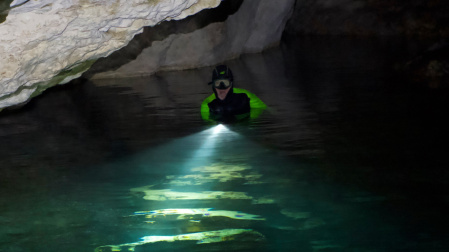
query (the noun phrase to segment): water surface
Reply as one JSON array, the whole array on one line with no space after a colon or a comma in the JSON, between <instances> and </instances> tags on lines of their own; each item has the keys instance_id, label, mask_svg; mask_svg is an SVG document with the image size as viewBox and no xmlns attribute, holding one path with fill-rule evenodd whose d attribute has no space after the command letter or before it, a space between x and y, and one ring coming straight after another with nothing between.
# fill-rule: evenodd
<instances>
[{"instance_id":1,"label":"water surface","mask_svg":"<svg viewBox=\"0 0 449 252\"><path fill-rule=\"evenodd\" d=\"M236 86L250 90L270 107L258 119L222 127L202 121L199 111L201 101L211 93L208 83L212 68L163 73L141 78L86 81L53 88L17 111L3 113L0 117L0 183L0 251L317 251L446 251L448 247L447 215L447 123L444 119L449 99L447 90L433 89L413 85L391 70L396 63L413 56L420 48L404 41L331 38L302 38L289 41L262 54L247 55L227 63L234 72Z\"/></svg>"}]
</instances>

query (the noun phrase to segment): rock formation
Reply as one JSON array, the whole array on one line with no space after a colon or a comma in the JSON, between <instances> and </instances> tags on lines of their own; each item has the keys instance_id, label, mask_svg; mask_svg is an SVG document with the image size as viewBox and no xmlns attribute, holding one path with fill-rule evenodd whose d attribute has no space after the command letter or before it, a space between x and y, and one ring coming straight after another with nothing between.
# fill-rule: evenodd
<instances>
[{"instance_id":1,"label":"rock formation","mask_svg":"<svg viewBox=\"0 0 449 252\"><path fill-rule=\"evenodd\" d=\"M47 88L58 84L62 84L80 76L86 70L99 58L104 57L125 46L137 34L141 32L144 26L152 26L167 20L182 19L203 9L217 7L221 0L121 0L113 1L91 0L53 0L29 1L17 0L10 3L12 8L3 11L1 15L4 20L0 25L0 100L0 109L25 102L32 97L39 94Z\"/></svg>"},{"instance_id":2,"label":"rock formation","mask_svg":"<svg viewBox=\"0 0 449 252\"><path fill-rule=\"evenodd\" d=\"M286 23L290 17L295 0L266 0L262 1L254 0L245 0L236 13L230 16L223 22L212 23L203 28L187 33L173 34L159 41L154 41L150 47L143 49L142 53L134 60L114 70L97 73L92 78L107 78L126 77L147 75L160 70L178 70L212 65L238 56L245 53L259 52L271 46L277 45L280 41Z\"/></svg>"},{"instance_id":3,"label":"rock formation","mask_svg":"<svg viewBox=\"0 0 449 252\"><path fill-rule=\"evenodd\" d=\"M285 34L298 35L310 34L335 35L423 37L432 38L436 41L449 38L449 30L446 24L449 4L442 0L411 0L406 2L398 0L265 0L137 0L42 0L38 1L22 0L4 0L0 4L0 109L23 103L54 85L66 83L83 75L88 78L114 78L147 75L162 70L177 70L212 65L238 56L243 53L259 52L278 43L285 28ZM226 2L234 5L235 10L222 20L192 25L185 29L179 23L165 31L163 37L154 29L167 21L183 19L205 9L221 6ZM426 65L432 76L447 75L447 58ZM142 31L148 32L140 37L145 43L136 42L127 46Z\"/></svg>"}]
</instances>

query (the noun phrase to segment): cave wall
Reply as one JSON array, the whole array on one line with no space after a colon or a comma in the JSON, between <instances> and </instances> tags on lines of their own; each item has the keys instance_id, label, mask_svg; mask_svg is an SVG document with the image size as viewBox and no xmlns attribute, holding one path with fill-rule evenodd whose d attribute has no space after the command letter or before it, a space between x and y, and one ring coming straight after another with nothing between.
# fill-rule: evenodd
<instances>
[{"instance_id":1,"label":"cave wall","mask_svg":"<svg viewBox=\"0 0 449 252\"><path fill-rule=\"evenodd\" d=\"M282 35L332 35L355 36L396 36L408 39L423 38L436 43L440 40L449 37L448 17L449 9L449 1L437 0L426 1L422 0L403 1L399 0L300 0L292 1L225 0L219 7L210 11L207 18L201 17L201 13L194 16L188 21L190 24L212 19L215 15L231 12L226 20L218 21L212 21L203 27L197 26L187 26L185 20L163 26L151 27L144 32L141 39L149 38L164 31L171 30L163 38L159 37L139 49L139 54L135 54L132 58L123 63L124 55L128 54L126 48L117 53L116 59L113 57L97 62L85 76L89 78L111 78L147 75L160 70L178 70L212 65L238 56L244 53L259 52L271 46L278 44Z\"/></svg>"},{"instance_id":2,"label":"cave wall","mask_svg":"<svg viewBox=\"0 0 449 252\"><path fill-rule=\"evenodd\" d=\"M207 8L214 8L220 4L221 0L118 0L114 1L98 0L46 0L34 1L14 0L7 9L2 4L0 30L0 109L23 103L52 86L65 83L78 77L89 68L97 59L107 56L113 52L127 45L134 36L142 31L144 26L153 26L165 20L177 20L185 18Z\"/></svg>"},{"instance_id":3,"label":"cave wall","mask_svg":"<svg viewBox=\"0 0 449 252\"><path fill-rule=\"evenodd\" d=\"M243 53L259 52L279 43L284 27L292 11L295 0L266 0L262 1L254 0L166 0L120 0L112 2L101 0L79 0L67 1L63 0L21 1L5 1L1 6L0 41L0 103L0 109L25 103L48 88L60 84L67 83L83 75L88 78L109 78L147 75L162 70L177 70L212 65L238 56ZM216 7L220 5L228 5L228 10L234 8L227 16L217 13L174 25L161 33L166 22L173 20L182 20L202 10ZM135 36L145 30L149 36L141 36L142 40L130 43ZM159 31L151 30L154 26L160 26ZM127 50L119 50L125 46Z\"/></svg>"},{"instance_id":4,"label":"cave wall","mask_svg":"<svg viewBox=\"0 0 449 252\"><path fill-rule=\"evenodd\" d=\"M204 10L194 15L178 20L164 21L155 26L148 26L144 27L143 32L137 35L130 41L128 45L112 53L107 57L98 59L91 67L91 68L82 75L89 80L96 74L109 71L114 71L124 65L136 59L142 52L146 48L151 47L154 42L158 41L162 41L171 35L191 33L196 30L201 29L213 23L223 22L231 15L237 12L244 0L223 0L218 7Z\"/></svg>"},{"instance_id":5,"label":"cave wall","mask_svg":"<svg viewBox=\"0 0 449 252\"><path fill-rule=\"evenodd\" d=\"M416 37L432 37L445 38L449 37L449 28L448 24L449 18L449 1L445 0L332 0L297 0L294 9L294 13L286 28L286 32L290 34L337 35L370 36L393 36Z\"/></svg>"},{"instance_id":6,"label":"cave wall","mask_svg":"<svg viewBox=\"0 0 449 252\"><path fill-rule=\"evenodd\" d=\"M441 0L286 0L279 1L273 0L153 0L149 1L133 0L104 1L100 0L43 0L39 1L9 0L0 4L0 109L23 103L52 86L65 83L84 74L85 78L112 78L148 75L161 70L178 70L213 65L246 53L259 52L280 42L282 35L307 35L401 36L407 38L431 38L436 42L449 37L448 19L449 1ZM447 70L447 57L436 62L427 56L424 63L415 64L428 68L436 65L443 70L434 75L440 75ZM225 8L212 12L188 17L204 9L213 8L219 6ZM447 43L439 43L446 52ZM145 35L132 39L144 30ZM185 21L172 23L173 19ZM433 55L442 53L433 51Z\"/></svg>"},{"instance_id":7,"label":"cave wall","mask_svg":"<svg viewBox=\"0 0 449 252\"><path fill-rule=\"evenodd\" d=\"M104 78L115 78L143 76L162 70L180 70L213 65L239 56L245 53L254 53L279 44L286 23L291 16L295 0L285 0L281 1L273 0L250 0L238 1L223 1L221 5L235 3L225 9L211 10L215 13L226 11L236 12L230 15L222 22L213 22L204 27L200 27L192 31L175 29L171 28L184 21L179 21L164 29L172 29L173 33L162 39L156 39L137 56L135 60L129 61L126 56L120 60L128 61L116 69L108 70L104 65L117 65L118 57L104 60L99 62L93 66L92 70L86 73L86 77L95 79ZM154 27L147 30L140 38L157 34L161 32L159 27ZM116 55L128 55L127 50L136 50L124 48ZM182 29L186 29L185 25L179 25ZM192 16L193 21L199 19ZM201 19L201 15L196 15Z\"/></svg>"},{"instance_id":8,"label":"cave wall","mask_svg":"<svg viewBox=\"0 0 449 252\"><path fill-rule=\"evenodd\" d=\"M394 40L400 39L406 43L412 43L419 46L418 52L409 58L399 59L394 67L397 72L402 75L412 83L433 88L449 87L449 1L444 0L315 0L296 0L293 13L285 28L284 37L295 36L305 36L312 35L360 37L366 38L381 37Z\"/></svg>"}]
</instances>

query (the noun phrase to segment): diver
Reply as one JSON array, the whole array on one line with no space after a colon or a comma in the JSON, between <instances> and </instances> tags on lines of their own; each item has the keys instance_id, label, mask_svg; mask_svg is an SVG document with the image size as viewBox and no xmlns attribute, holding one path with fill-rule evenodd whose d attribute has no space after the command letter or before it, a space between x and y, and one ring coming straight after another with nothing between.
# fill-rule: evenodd
<instances>
[{"instance_id":1,"label":"diver","mask_svg":"<svg viewBox=\"0 0 449 252\"><path fill-rule=\"evenodd\" d=\"M262 101L253 94L243 89L234 88L234 80L232 71L227 65L220 65L215 67L212 73L212 81L207 84L212 85L213 94L204 100L201 107L201 113L204 120L212 120L222 122L232 122L254 117L267 107Z\"/></svg>"},{"instance_id":2,"label":"diver","mask_svg":"<svg viewBox=\"0 0 449 252\"><path fill-rule=\"evenodd\" d=\"M233 86L233 75L231 70L225 65L218 65L213 71L212 76L212 80L208 85L212 85L212 89L214 93L216 98L212 102L208 103L210 113L214 119L221 120L232 120L236 116L242 117L241 119L249 117L250 108L249 97L244 93L234 93Z\"/></svg>"}]
</instances>

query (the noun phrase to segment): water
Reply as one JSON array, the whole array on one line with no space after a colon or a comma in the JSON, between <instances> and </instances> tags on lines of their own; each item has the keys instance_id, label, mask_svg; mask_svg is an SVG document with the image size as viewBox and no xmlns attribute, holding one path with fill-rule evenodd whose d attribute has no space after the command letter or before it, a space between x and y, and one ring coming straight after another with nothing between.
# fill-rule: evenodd
<instances>
[{"instance_id":1,"label":"water","mask_svg":"<svg viewBox=\"0 0 449 252\"><path fill-rule=\"evenodd\" d=\"M447 194L447 123L444 119L449 99L447 90L429 88L412 85L391 70L395 63L412 56L421 47L404 41L331 38L303 38L284 43L278 48L228 62L236 77L236 85L256 93L270 108L255 120L220 128L202 121L199 112L200 102L212 92L207 85L211 72L210 68L187 71L160 73L151 77L120 80L97 80L53 88L18 111L2 113L0 120L1 189L0 194L0 251L200 251L446 251L448 247Z\"/></svg>"}]
</instances>

